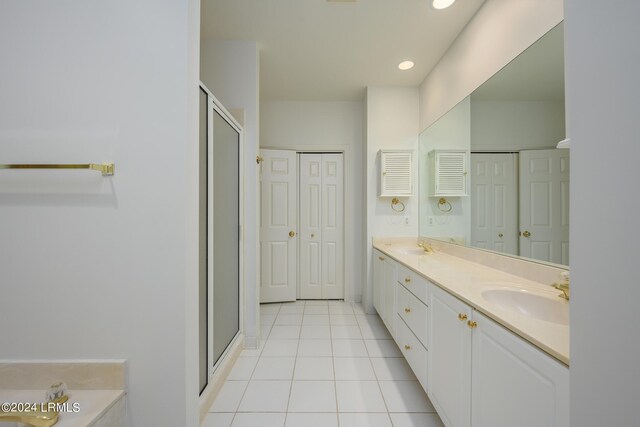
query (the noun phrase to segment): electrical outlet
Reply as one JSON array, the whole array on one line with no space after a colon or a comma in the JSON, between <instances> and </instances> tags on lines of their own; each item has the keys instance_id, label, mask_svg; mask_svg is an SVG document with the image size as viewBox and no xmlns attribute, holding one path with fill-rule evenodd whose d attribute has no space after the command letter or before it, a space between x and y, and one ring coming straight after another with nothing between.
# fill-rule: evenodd
<instances>
[{"instance_id":1,"label":"electrical outlet","mask_svg":"<svg viewBox=\"0 0 640 427\"><path fill-rule=\"evenodd\" d=\"M410 225L409 224L409 218L407 215L404 220L405 227L406 226Z\"/></svg>"},{"instance_id":2,"label":"electrical outlet","mask_svg":"<svg viewBox=\"0 0 640 427\"><path fill-rule=\"evenodd\" d=\"M429 216L428 219L428 225L432 226L433 224L434 226L434 218L433 216Z\"/></svg>"}]
</instances>

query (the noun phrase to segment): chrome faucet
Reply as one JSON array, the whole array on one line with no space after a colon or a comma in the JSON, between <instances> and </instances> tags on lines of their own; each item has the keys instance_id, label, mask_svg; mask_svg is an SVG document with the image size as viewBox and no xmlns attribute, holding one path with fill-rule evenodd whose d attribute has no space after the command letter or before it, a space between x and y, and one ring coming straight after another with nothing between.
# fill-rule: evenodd
<instances>
[{"instance_id":1,"label":"chrome faucet","mask_svg":"<svg viewBox=\"0 0 640 427\"><path fill-rule=\"evenodd\" d=\"M563 279L561 282L557 282L552 285L554 288L560 290L562 293L558 295L560 297L569 301L570 297L570 277L569 270L561 273Z\"/></svg>"},{"instance_id":2,"label":"chrome faucet","mask_svg":"<svg viewBox=\"0 0 640 427\"><path fill-rule=\"evenodd\" d=\"M0 411L0 423L9 422L13 422L25 424L34 427L51 427L58 422L59 416L58 406L64 403L68 400L68 396L62 393L44 403L34 403L26 410L23 405L20 411L13 411L9 406L8 411L3 407Z\"/></svg>"}]
</instances>

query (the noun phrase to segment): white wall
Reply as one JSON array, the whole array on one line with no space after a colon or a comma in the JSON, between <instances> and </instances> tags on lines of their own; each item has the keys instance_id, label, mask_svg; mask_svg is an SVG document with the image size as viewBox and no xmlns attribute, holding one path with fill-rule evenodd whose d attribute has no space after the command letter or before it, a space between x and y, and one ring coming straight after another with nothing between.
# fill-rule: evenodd
<instances>
[{"instance_id":1,"label":"white wall","mask_svg":"<svg viewBox=\"0 0 640 427\"><path fill-rule=\"evenodd\" d=\"M428 152L435 149L448 149L465 150L470 156L471 136L471 103L468 96L434 124L420 134L419 139L419 194L420 209L419 232L421 237L453 239L458 242L469 243L470 239L470 210L471 206L470 197L451 197L446 199L451 205L451 212L444 212L438 209L438 198L429 197L429 182L433 177L429 162ZM433 225L428 222L429 216L433 219Z\"/></svg>"},{"instance_id":2,"label":"white wall","mask_svg":"<svg viewBox=\"0 0 640 427\"><path fill-rule=\"evenodd\" d=\"M417 193L418 125L419 99L417 87L368 87L366 97L366 182L366 196L367 222L364 242L365 252L367 290L363 296L366 308L370 311L373 307L371 298L372 280L371 246L373 236L418 236L418 197ZM392 210L389 197L378 198L379 158L378 153L380 149L414 149L413 177L415 196L400 199L405 205L405 211L401 213Z\"/></svg>"},{"instance_id":3,"label":"white wall","mask_svg":"<svg viewBox=\"0 0 640 427\"><path fill-rule=\"evenodd\" d=\"M258 280L259 252L258 219L256 215L258 204L258 169L255 159L258 154L259 140L259 55L256 42L246 41L203 41L201 47L201 80L228 110L244 110L244 151L243 155L244 165L244 209L245 213L244 228L244 260L245 300L244 323L245 345L252 348L256 346L259 335L259 291Z\"/></svg>"},{"instance_id":4,"label":"white wall","mask_svg":"<svg viewBox=\"0 0 640 427\"><path fill-rule=\"evenodd\" d=\"M487 0L420 86L420 122L419 129L423 130L453 107L563 19L563 0Z\"/></svg>"},{"instance_id":5,"label":"white wall","mask_svg":"<svg viewBox=\"0 0 640 427\"><path fill-rule=\"evenodd\" d=\"M555 148L558 142L565 138L565 109L564 102L544 101L477 101L471 96L471 149L475 151L491 151L539 149Z\"/></svg>"},{"instance_id":6,"label":"white wall","mask_svg":"<svg viewBox=\"0 0 640 427\"><path fill-rule=\"evenodd\" d=\"M128 360L127 425L143 427L153 425L196 426L198 422L197 401L197 255L197 230L197 157L198 59L196 55L199 37L199 0L138 1L114 0L110 2L6 0L0 4L0 49L2 53L0 111L0 157L3 163L78 163L115 161L115 176L107 178L90 171L1 171L0 176L0 311L3 321L0 359L88 359L123 358Z\"/></svg>"},{"instance_id":7,"label":"white wall","mask_svg":"<svg viewBox=\"0 0 640 427\"><path fill-rule=\"evenodd\" d=\"M361 102L299 102L271 101L261 103L260 132L260 146L274 148L292 147L299 148L307 147L316 150L326 147L330 150L340 147L348 147L348 157L345 164L345 179L346 183L345 204L348 215L345 222L345 256L347 267L345 281L350 292L344 296L351 301L360 301L362 297L362 271L361 266L363 261L361 221L366 212L360 198L363 191L363 165L362 152L364 143L363 138L363 106Z\"/></svg>"},{"instance_id":8,"label":"white wall","mask_svg":"<svg viewBox=\"0 0 640 427\"><path fill-rule=\"evenodd\" d=\"M640 14L640 3L634 0L617 1L614 8L609 2L575 0L567 0L565 27L565 70L568 134L571 139L571 268L572 272L571 329L571 425L576 427L593 426L638 426L638 388L640 384L638 322L638 303L640 296L638 273L638 246L635 232L640 204L640 168L640 145L638 127L640 88L638 81L640 66L637 42L640 36L637 18Z\"/></svg>"}]
</instances>

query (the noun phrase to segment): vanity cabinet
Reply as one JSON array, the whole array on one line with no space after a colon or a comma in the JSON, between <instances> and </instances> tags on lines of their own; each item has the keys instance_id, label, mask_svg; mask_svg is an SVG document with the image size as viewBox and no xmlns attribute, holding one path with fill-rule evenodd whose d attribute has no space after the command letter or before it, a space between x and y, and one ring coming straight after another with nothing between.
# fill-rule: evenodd
<instances>
[{"instance_id":1,"label":"vanity cabinet","mask_svg":"<svg viewBox=\"0 0 640 427\"><path fill-rule=\"evenodd\" d=\"M430 296L430 309L431 319L429 331L429 351L427 391L436 410L447 427L469 427L471 423L471 361L472 331L467 323L472 317L472 309L466 304L435 285L431 285Z\"/></svg>"},{"instance_id":2,"label":"vanity cabinet","mask_svg":"<svg viewBox=\"0 0 640 427\"><path fill-rule=\"evenodd\" d=\"M428 393L437 411L447 427L569 427L569 372L566 367L537 348L437 286L431 286L431 326L429 332Z\"/></svg>"},{"instance_id":3,"label":"vanity cabinet","mask_svg":"<svg viewBox=\"0 0 640 427\"><path fill-rule=\"evenodd\" d=\"M397 262L388 257L378 250L374 250L373 277L374 307L390 332L395 338L396 314L395 316L396 307L395 299L396 297L396 268Z\"/></svg>"},{"instance_id":4,"label":"vanity cabinet","mask_svg":"<svg viewBox=\"0 0 640 427\"><path fill-rule=\"evenodd\" d=\"M415 296L406 286L398 280L396 298L397 315L396 334L396 342L414 373L424 389L426 390L427 386L428 368L428 334L429 310L428 306ZM427 285L426 281L422 282L414 281L409 284L414 290L417 285L426 289ZM398 269L399 273L403 267L399 265Z\"/></svg>"}]
</instances>

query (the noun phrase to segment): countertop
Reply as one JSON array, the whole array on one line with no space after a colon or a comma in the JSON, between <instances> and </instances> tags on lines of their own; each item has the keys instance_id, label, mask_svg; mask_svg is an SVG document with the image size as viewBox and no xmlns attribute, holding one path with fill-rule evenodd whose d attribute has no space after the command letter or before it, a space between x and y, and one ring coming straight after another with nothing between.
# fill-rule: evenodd
<instances>
[{"instance_id":1,"label":"countertop","mask_svg":"<svg viewBox=\"0 0 640 427\"><path fill-rule=\"evenodd\" d=\"M100 417L120 399L124 396L124 390L69 390L65 393L70 397L65 407L69 408L69 412L61 412L59 416L59 420L54 427L85 427L89 425ZM8 402L23 403L39 403L45 401L45 390L0 390L0 403Z\"/></svg>"},{"instance_id":2,"label":"countertop","mask_svg":"<svg viewBox=\"0 0 640 427\"><path fill-rule=\"evenodd\" d=\"M558 297L559 291L546 284L536 282L439 251L431 254L403 253L403 249L409 248L414 249L418 248L415 240L412 246L394 239L376 238L372 241L374 247L417 273L523 338L564 364L569 366L569 325L542 320L502 308L486 300L482 293L490 289L507 288L524 291L551 299L556 299L566 307L566 314L568 319L569 302Z\"/></svg>"}]
</instances>

